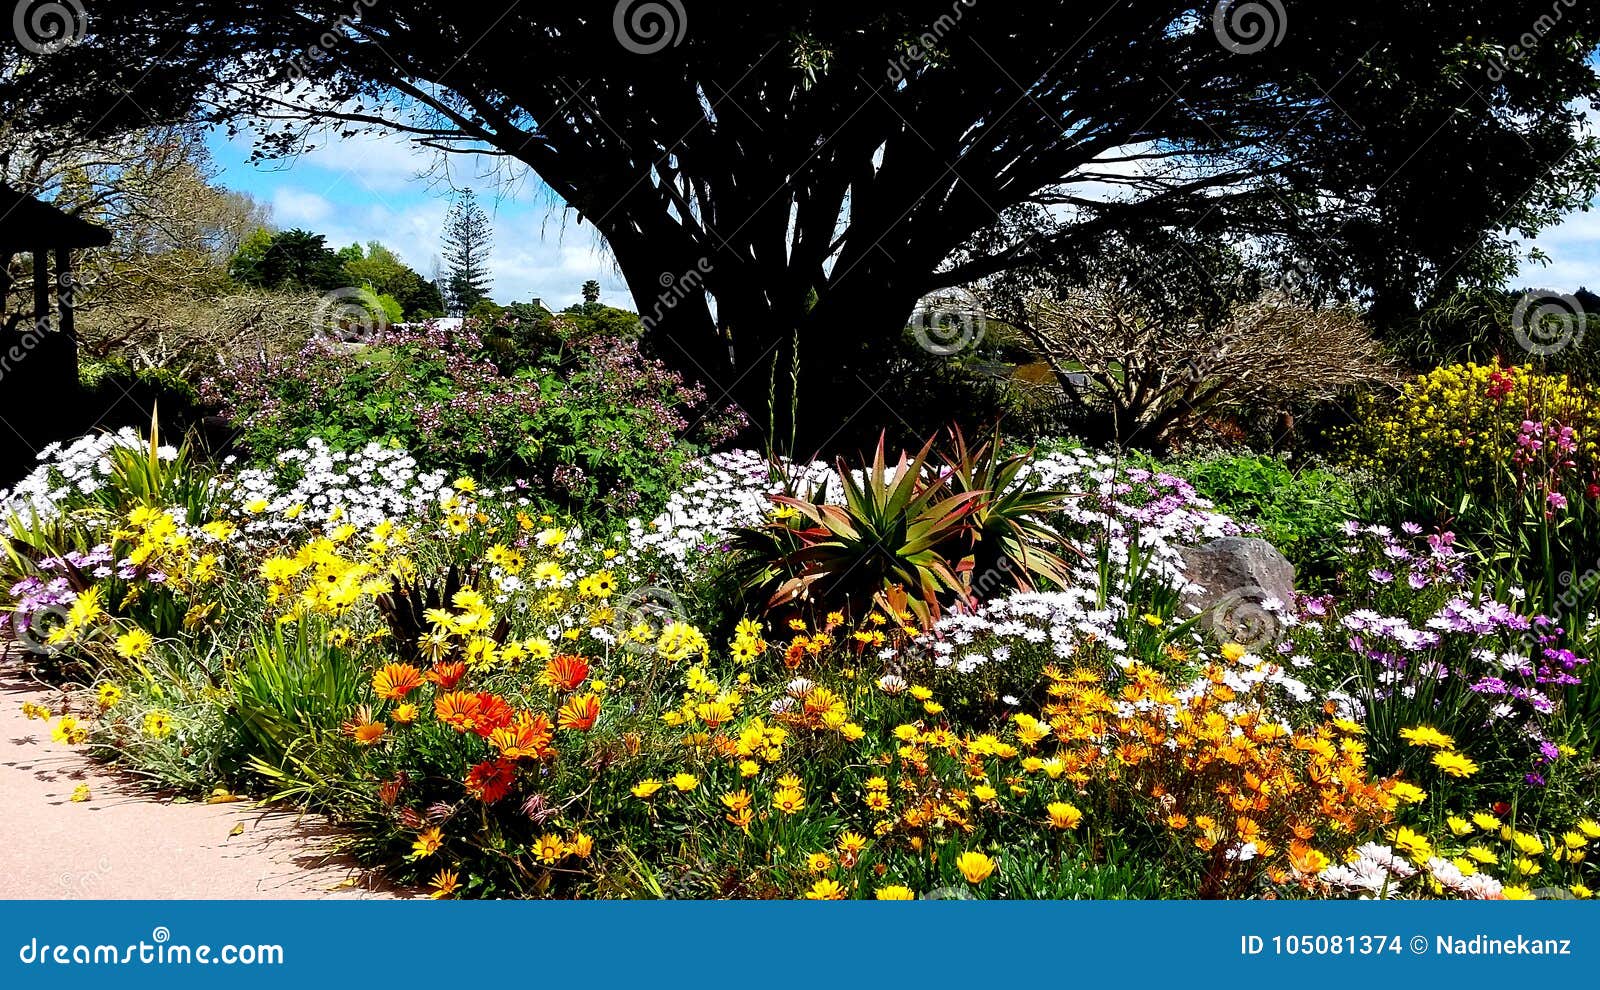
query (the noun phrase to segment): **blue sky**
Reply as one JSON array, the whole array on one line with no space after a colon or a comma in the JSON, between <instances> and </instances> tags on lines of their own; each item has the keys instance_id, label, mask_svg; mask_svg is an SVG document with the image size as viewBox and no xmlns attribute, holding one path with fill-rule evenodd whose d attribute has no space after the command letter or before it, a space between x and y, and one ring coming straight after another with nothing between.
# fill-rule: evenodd
<instances>
[{"instance_id":1,"label":"blue sky","mask_svg":"<svg viewBox=\"0 0 1600 990\"><path fill-rule=\"evenodd\" d=\"M217 131L209 142L224 186L248 193L271 209L272 221L280 228L298 227L326 235L332 248L379 239L425 276L433 277L439 254L439 237L453 188L472 188L494 221L495 237L489 264L494 280L490 294L502 304L537 297L556 309L581 300L580 286L586 279L600 280L603 300L632 309L631 297L592 227L573 223L547 188L529 175L507 184L493 175L494 159L453 155L441 175L433 153L419 153L399 139L373 136L331 140L290 161L251 165L248 160L253 139L244 133L232 140Z\"/></svg>"},{"instance_id":2,"label":"blue sky","mask_svg":"<svg viewBox=\"0 0 1600 990\"><path fill-rule=\"evenodd\" d=\"M600 281L604 301L634 309L631 297L592 226L574 224L552 192L526 173L508 183L494 173L497 159L452 155L441 169L435 153L415 150L399 138L374 136L329 140L292 161L253 166L248 161L252 138L244 134L231 140L219 131L211 144L224 185L247 192L271 208L273 222L281 228L300 227L327 235L332 248L377 239L397 251L407 263L431 278L439 255L439 237L452 186L473 188L494 222L495 238L489 265L494 278L491 295L502 304L537 297L556 309L580 300L580 284L590 278ZM1552 259L1547 268L1525 263L1517 285L1571 292L1581 284L1600 292L1600 211L1575 212L1540 236L1535 244Z\"/></svg>"}]
</instances>

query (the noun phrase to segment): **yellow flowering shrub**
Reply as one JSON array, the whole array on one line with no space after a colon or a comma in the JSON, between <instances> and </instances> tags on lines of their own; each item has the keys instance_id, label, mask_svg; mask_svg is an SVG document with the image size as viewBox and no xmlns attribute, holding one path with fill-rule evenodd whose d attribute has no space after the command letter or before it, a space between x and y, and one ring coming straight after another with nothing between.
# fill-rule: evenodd
<instances>
[{"instance_id":1,"label":"yellow flowering shrub","mask_svg":"<svg viewBox=\"0 0 1600 990\"><path fill-rule=\"evenodd\" d=\"M1572 382L1567 376L1540 373L1531 366L1468 363L1437 368L1405 385L1397 397L1370 395L1363 398L1354 425L1345 438L1353 464L1382 477L1415 477L1419 472L1454 477L1465 489L1477 492L1493 491L1533 469L1564 468L1559 474L1593 480L1600 453L1600 390ZM1561 428L1570 429L1570 451L1560 439Z\"/></svg>"}]
</instances>

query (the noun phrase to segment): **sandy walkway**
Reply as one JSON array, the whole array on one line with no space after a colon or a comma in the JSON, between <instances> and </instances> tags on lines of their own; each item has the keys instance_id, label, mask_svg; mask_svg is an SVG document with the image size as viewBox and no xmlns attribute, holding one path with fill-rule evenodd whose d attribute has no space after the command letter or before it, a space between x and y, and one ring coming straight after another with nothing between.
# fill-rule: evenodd
<instances>
[{"instance_id":1,"label":"sandy walkway","mask_svg":"<svg viewBox=\"0 0 1600 990\"><path fill-rule=\"evenodd\" d=\"M393 896L370 886L350 863L328 855L332 832L321 820L259 809L248 803L219 804L177 803L148 792L70 748L52 741L48 723L22 717L21 702L51 703L61 698L24 678L8 642L0 660L0 898L221 899L367 898ZM89 785L90 800L76 804L69 799L80 783Z\"/></svg>"}]
</instances>

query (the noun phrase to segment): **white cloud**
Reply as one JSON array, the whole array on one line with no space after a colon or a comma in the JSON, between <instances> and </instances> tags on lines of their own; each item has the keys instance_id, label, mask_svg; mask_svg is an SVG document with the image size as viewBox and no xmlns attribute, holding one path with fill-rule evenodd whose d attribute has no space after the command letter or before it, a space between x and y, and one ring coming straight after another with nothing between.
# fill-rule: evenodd
<instances>
[{"instance_id":1,"label":"white cloud","mask_svg":"<svg viewBox=\"0 0 1600 990\"><path fill-rule=\"evenodd\" d=\"M321 227L334 211L333 205L321 195L302 189L286 186L281 186L274 191L271 203L275 222L284 227Z\"/></svg>"},{"instance_id":2,"label":"white cloud","mask_svg":"<svg viewBox=\"0 0 1600 990\"><path fill-rule=\"evenodd\" d=\"M1549 263L1543 266L1531 262L1523 264L1517 280L1519 285L1570 292L1581 286L1594 290L1600 289L1600 210L1570 212L1559 224L1540 232L1538 237L1526 245L1530 250L1536 247L1550 257Z\"/></svg>"}]
</instances>

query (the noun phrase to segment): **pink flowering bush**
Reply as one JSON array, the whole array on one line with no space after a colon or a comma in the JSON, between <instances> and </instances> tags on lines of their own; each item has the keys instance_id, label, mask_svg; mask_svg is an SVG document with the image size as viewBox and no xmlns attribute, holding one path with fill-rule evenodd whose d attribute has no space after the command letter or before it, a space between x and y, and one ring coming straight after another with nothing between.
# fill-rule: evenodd
<instances>
[{"instance_id":1,"label":"pink flowering bush","mask_svg":"<svg viewBox=\"0 0 1600 990\"><path fill-rule=\"evenodd\" d=\"M536 354L504 353L486 345L473 328L450 332L431 324L422 328L384 330L358 349L334 348L315 341L293 357L263 356L224 366L201 384L202 398L216 405L238 433L239 442L262 460L317 438L336 450L356 450L371 442L406 449L429 468L527 480L551 502L584 510L598 507L625 512L660 503L692 456L733 436L744 424L738 412L712 409L705 390L641 353L634 340L589 336Z\"/></svg>"}]
</instances>

